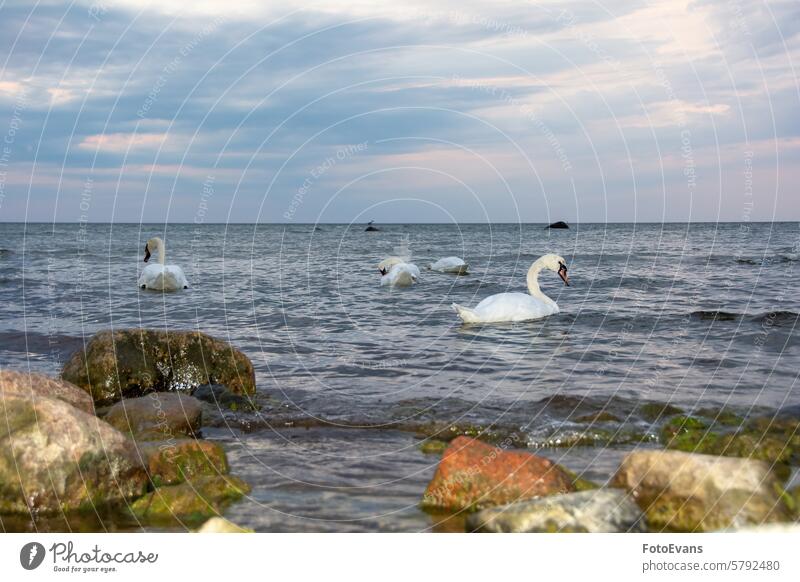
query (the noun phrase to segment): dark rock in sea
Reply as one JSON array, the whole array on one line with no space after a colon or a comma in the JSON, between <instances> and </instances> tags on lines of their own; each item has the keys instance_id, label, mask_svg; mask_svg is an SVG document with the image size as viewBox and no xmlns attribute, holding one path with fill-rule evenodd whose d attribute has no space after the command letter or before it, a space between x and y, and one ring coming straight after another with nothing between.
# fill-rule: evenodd
<instances>
[{"instance_id":1,"label":"dark rock in sea","mask_svg":"<svg viewBox=\"0 0 800 582\"><path fill-rule=\"evenodd\" d=\"M221 384L203 384L194 389L191 393L193 397L221 408L235 411L240 410L245 411L257 409L257 405L252 399L232 392L225 386Z\"/></svg>"},{"instance_id":2,"label":"dark rock in sea","mask_svg":"<svg viewBox=\"0 0 800 582\"><path fill-rule=\"evenodd\" d=\"M162 440L185 436L192 436L200 430L202 418L202 406L200 401L190 396L174 393L151 393L146 396L122 400L111 407L104 417L105 421L120 431L137 436L137 440Z\"/></svg>"},{"instance_id":3,"label":"dark rock in sea","mask_svg":"<svg viewBox=\"0 0 800 582\"><path fill-rule=\"evenodd\" d=\"M89 414L94 414L94 404L92 398L82 389L64 380L49 377L42 374L4 370L0 374L0 398L9 393L30 397L46 397L58 399Z\"/></svg>"},{"instance_id":4,"label":"dark rock in sea","mask_svg":"<svg viewBox=\"0 0 800 582\"><path fill-rule=\"evenodd\" d=\"M422 508L428 511L474 511L484 508L542 496L575 491L576 487L572 475L550 460L525 452L508 451L490 446L470 437L459 437L452 441L444 453L433 478L427 487L422 500Z\"/></svg>"},{"instance_id":5,"label":"dark rock in sea","mask_svg":"<svg viewBox=\"0 0 800 582\"><path fill-rule=\"evenodd\" d=\"M220 445L211 441L190 439L179 439L157 442L144 442L138 443L139 449L145 459L147 471L154 486L175 485L202 475L211 476L223 475L228 473L229 467L225 453Z\"/></svg>"},{"instance_id":6,"label":"dark rock in sea","mask_svg":"<svg viewBox=\"0 0 800 582\"><path fill-rule=\"evenodd\" d=\"M654 422L664 420L670 416L683 413L683 410L677 407L667 403L655 402L646 402L636 408L636 413L647 421Z\"/></svg>"},{"instance_id":7,"label":"dark rock in sea","mask_svg":"<svg viewBox=\"0 0 800 582\"><path fill-rule=\"evenodd\" d=\"M546 228L551 229L568 229L569 227L567 223L563 221L558 221L548 225Z\"/></svg>"},{"instance_id":8,"label":"dark rock in sea","mask_svg":"<svg viewBox=\"0 0 800 582\"><path fill-rule=\"evenodd\" d=\"M59 513L80 510L92 510L96 507L113 504L138 497L146 491L149 480L132 441L107 423L60 400L39 395L32 397L9 393L0 400L0 480L0 513Z\"/></svg>"},{"instance_id":9,"label":"dark rock in sea","mask_svg":"<svg viewBox=\"0 0 800 582\"><path fill-rule=\"evenodd\" d=\"M615 415L605 411L601 411L599 412L593 413L581 416L576 418L576 422L583 423L589 423L591 424L607 422L620 422L620 419Z\"/></svg>"},{"instance_id":10,"label":"dark rock in sea","mask_svg":"<svg viewBox=\"0 0 800 582\"><path fill-rule=\"evenodd\" d=\"M707 532L724 528L771 522L790 521L792 515L783 498L785 494L778 478L766 462L687 453L676 451L637 451L627 455L612 481L612 486L623 488L634 497L644 513L651 531Z\"/></svg>"},{"instance_id":11,"label":"dark rock in sea","mask_svg":"<svg viewBox=\"0 0 800 582\"><path fill-rule=\"evenodd\" d=\"M620 490L606 489L595 490L551 496L482 510L469 516L467 520L467 528L471 531L498 533L553 533L557 532L572 533L587 532L591 533L638 532L644 531L644 520L640 510L630 497Z\"/></svg>"},{"instance_id":12,"label":"dark rock in sea","mask_svg":"<svg viewBox=\"0 0 800 582\"><path fill-rule=\"evenodd\" d=\"M249 486L240 479L229 475L223 476L201 476L177 485L160 487L131 504L130 509L133 515L150 523L166 523L173 524L177 522L183 524L200 523L211 517L221 515L227 505L237 500L250 491Z\"/></svg>"},{"instance_id":13,"label":"dark rock in sea","mask_svg":"<svg viewBox=\"0 0 800 582\"><path fill-rule=\"evenodd\" d=\"M418 447L422 453L426 454L437 455L441 454L445 451L448 446L448 443L444 441L436 439L425 439Z\"/></svg>"},{"instance_id":14,"label":"dark rock in sea","mask_svg":"<svg viewBox=\"0 0 800 582\"><path fill-rule=\"evenodd\" d=\"M253 366L244 354L227 343L199 332L130 329L113 331L101 331L92 338L84 350L75 353L63 367L62 378L90 392L96 404L109 404L124 398L141 396L150 392L189 391L202 384L215 383L225 384L232 392L239 394L252 394L255 390L255 378Z\"/></svg>"},{"instance_id":15,"label":"dark rock in sea","mask_svg":"<svg viewBox=\"0 0 800 582\"><path fill-rule=\"evenodd\" d=\"M380 230L379 228L372 226L368 226L365 228L365 232L376 232Z\"/></svg>"}]
</instances>

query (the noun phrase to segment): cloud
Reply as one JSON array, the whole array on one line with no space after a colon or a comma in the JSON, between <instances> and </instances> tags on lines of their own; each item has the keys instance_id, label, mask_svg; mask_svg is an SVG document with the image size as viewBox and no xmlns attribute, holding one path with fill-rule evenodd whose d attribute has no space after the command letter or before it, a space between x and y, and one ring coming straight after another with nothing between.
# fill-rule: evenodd
<instances>
[{"instance_id":1,"label":"cloud","mask_svg":"<svg viewBox=\"0 0 800 582\"><path fill-rule=\"evenodd\" d=\"M123 153L131 150L159 148L167 138L167 134L147 133L114 133L112 134L101 134L86 136L77 147L88 150L97 150L108 153Z\"/></svg>"},{"instance_id":2,"label":"cloud","mask_svg":"<svg viewBox=\"0 0 800 582\"><path fill-rule=\"evenodd\" d=\"M17 1L0 7L0 48L9 58L0 78L0 137L9 119L17 118L2 219L19 218L26 181L41 203L30 206L44 218L74 219L67 186L57 198L52 184L96 175L99 200L105 191L116 198L116 211L159 221L163 206L140 208L143 186L168 190L190 203L170 206L170 219L191 220L196 204L191 202L207 174L217 175L219 219L252 220L264 200L264 219L279 218L309 171L342 145L369 142L370 148L320 179L295 219L314 218L341 186L353 183L330 210L329 219L346 221L397 190L445 205L462 220L483 220L484 206L497 219L510 219L508 201L497 203L497 192L505 186L491 167L475 159L491 160L515 192L538 192L521 198L522 219L534 220L553 207L583 220L628 219L624 204L636 202L640 218L661 219L663 184L681 184L681 130L690 129L700 176L719 175L721 159L731 160L753 143L794 159L800 126L796 65L800 57L800 8L795 1L677 0L658 2L611 0L600 3L560 0L537 2L460 0L389 2L358 0L344 4L330 0L262 2L83 0L69 6L49 0L31 6ZM800 218L800 204L787 189L797 171L777 162L768 181L764 163L761 180L779 185L785 216ZM719 182L697 190L695 208L717 208ZM396 165L413 165L423 169L395 174L384 171ZM466 186L481 204L458 204ZM554 193L574 191L576 200L556 202ZM735 187L738 171L732 161L726 187ZM395 209L376 219L419 215ZM669 218L680 219L680 203L674 203ZM109 218L98 201L96 219ZM602 206L613 189L614 208Z\"/></svg>"}]
</instances>

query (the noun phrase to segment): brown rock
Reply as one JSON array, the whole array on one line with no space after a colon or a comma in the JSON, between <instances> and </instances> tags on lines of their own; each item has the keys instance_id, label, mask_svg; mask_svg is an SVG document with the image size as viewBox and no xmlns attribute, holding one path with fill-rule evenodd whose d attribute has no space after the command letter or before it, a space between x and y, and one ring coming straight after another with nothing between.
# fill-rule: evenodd
<instances>
[{"instance_id":1,"label":"brown rock","mask_svg":"<svg viewBox=\"0 0 800 582\"><path fill-rule=\"evenodd\" d=\"M146 459L147 470L153 484L157 486L177 484L200 475L207 475L211 476L225 474L229 469L225 453L221 446L211 441L188 439L179 439L160 442L151 442L139 443L140 451Z\"/></svg>"},{"instance_id":2,"label":"brown rock","mask_svg":"<svg viewBox=\"0 0 800 582\"><path fill-rule=\"evenodd\" d=\"M60 400L90 414L94 414L94 404L91 397L82 389L64 380L53 378L42 374L4 370L0 372L0 397L6 394L16 394L29 397L48 397Z\"/></svg>"},{"instance_id":3,"label":"brown rock","mask_svg":"<svg viewBox=\"0 0 800 582\"><path fill-rule=\"evenodd\" d=\"M110 407L104 418L107 422L122 432L140 436L146 436L148 440L164 440L184 436L192 436L200 429L202 417L202 407L201 402L190 396L174 393L152 393L144 397L126 399Z\"/></svg>"},{"instance_id":4,"label":"brown rock","mask_svg":"<svg viewBox=\"0 0 800 582\"><path fill-rule=\"evenodd\" d=\"M89 392L97 404L109 404L124 398L137 397L153 392L190 391L203 384L224 384L234 394L251 394L255 392L255 377L252 363L244 354L227 343L199 332L187 331L167 331L143 329L102 331L93 336L85 349L75 353L62 369L62 377Z\"/></svg>"},{"instance_id":5,"label":"brown rock","mask_svg":"<svg viewBox=\"0 0 800 582\"><path fill-rule=\"evenodd\" d=\"M132 441L102 420L62 401L51 398L23 396L7 393L0 402L0 513L59 513L96 507L138 497L146 491L149 480Z\"/></svg>"},{"instance_id":6,"label":"brown rock","mask_svg":"<svg viewBox=\"0 0 800 582\"><path fill-rule=\"evenodd\" d=\"M423 495L422 508L431 511L441 511L474 510L557 493L567 493L575 490L573 479L566 471L549 460L530 453L509 451L487 445L475 439L461 436L453 440L445 451L434 476Z\"/></svg>"},{"instance_id":7,"label":"brown rock","mask_svg":"<svg viewBox=\"0 0 800 582\"><path fill-rule=\"evenodd\" d=\"M779 521L791 521L791 516L783 501L781 483L766 462L752 460L672 451L652 450L633 452L626 456L612 481L613 486L624 488L633 496L645 515L651 530L682 531L712 531L725 528Z\"/></svg>"}]
</instances>

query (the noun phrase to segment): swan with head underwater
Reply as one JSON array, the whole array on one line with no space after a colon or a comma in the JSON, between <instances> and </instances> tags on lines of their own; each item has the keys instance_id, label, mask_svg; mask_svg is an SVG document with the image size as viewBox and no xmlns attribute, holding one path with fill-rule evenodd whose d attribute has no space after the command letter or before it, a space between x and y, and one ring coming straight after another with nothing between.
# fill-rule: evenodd
<instances>
[{"instance_id":1,"label":"swan with head underwater","mask_svg":"<svg viewBox=\"0 0 800 582\"><path fill-rule=\"evenodd\" d=\"M144 262L147 263L151 257L151 253L158 252L158 264L148 264L142 271L138 281L139 288L162 291L174 291L188 288L188 282L180 266L174 265L165 265L165 246L163 240L157 236L148 240L145 247L145 251Z\"/></svg>"},{"instance_id":2,"label":"swan with head underwater","mask_svg":"<svg viewBox=\"0 0 800 582\"><path fill-rule=\"evenodd\" d=\"M541 291L538 281L539 274L544 268L558 273L565 285L569 286L566 262L562 257L554 254L547 254L536 260L529 269L527 274L528 294L516 292L495 294L483 300L473 309L467 308L457 304L451 305L465 323L482 323L515 322L538 319L559 313L558 305Z\"/></svg>"},{"instance_id":3,"label":"swan with head underwater","mask_svg":"<svg viewBox=\"0 0 800 582\"><path fill-rule=\"evenodd\" d=\"M407 262L405 258L396 256L392 256L385 259L379 263L378 268L381 275L381 286L402 287L410 286L418 282L420 275L420 271L418 267L411 263Z\"/></svg>"}]
</instances>

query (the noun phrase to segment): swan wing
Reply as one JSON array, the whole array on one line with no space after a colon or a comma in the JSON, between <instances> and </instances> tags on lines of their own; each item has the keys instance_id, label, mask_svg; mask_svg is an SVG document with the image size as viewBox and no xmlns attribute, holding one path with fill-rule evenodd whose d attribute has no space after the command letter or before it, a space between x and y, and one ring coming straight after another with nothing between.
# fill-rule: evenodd
<instances>
[{"instance_id":1,"label":"swan wing","mask_svg":"<svg viewBox=\"0 0 800 582\"><path fill-rule=\"evenodd\" d=\"M500 293L486 298L479 303L473 311L482 322L522 321L541 318L558 313L558 306L554 303L550 304L524 293Z\"/></svg>"},{"instance_id":2,"label":"swan wing","mask_svg":"<svg viewBox=\"0 0 800 582\"><path fill-rule=\"evenodd\" d=\"M182 289L188 287L188 282L180 266L174 265L168 265L152 264L146 266L142 271L138 281L139 286L147 289L163 291L173 291Z\"/></svg>"}]
</instances>

